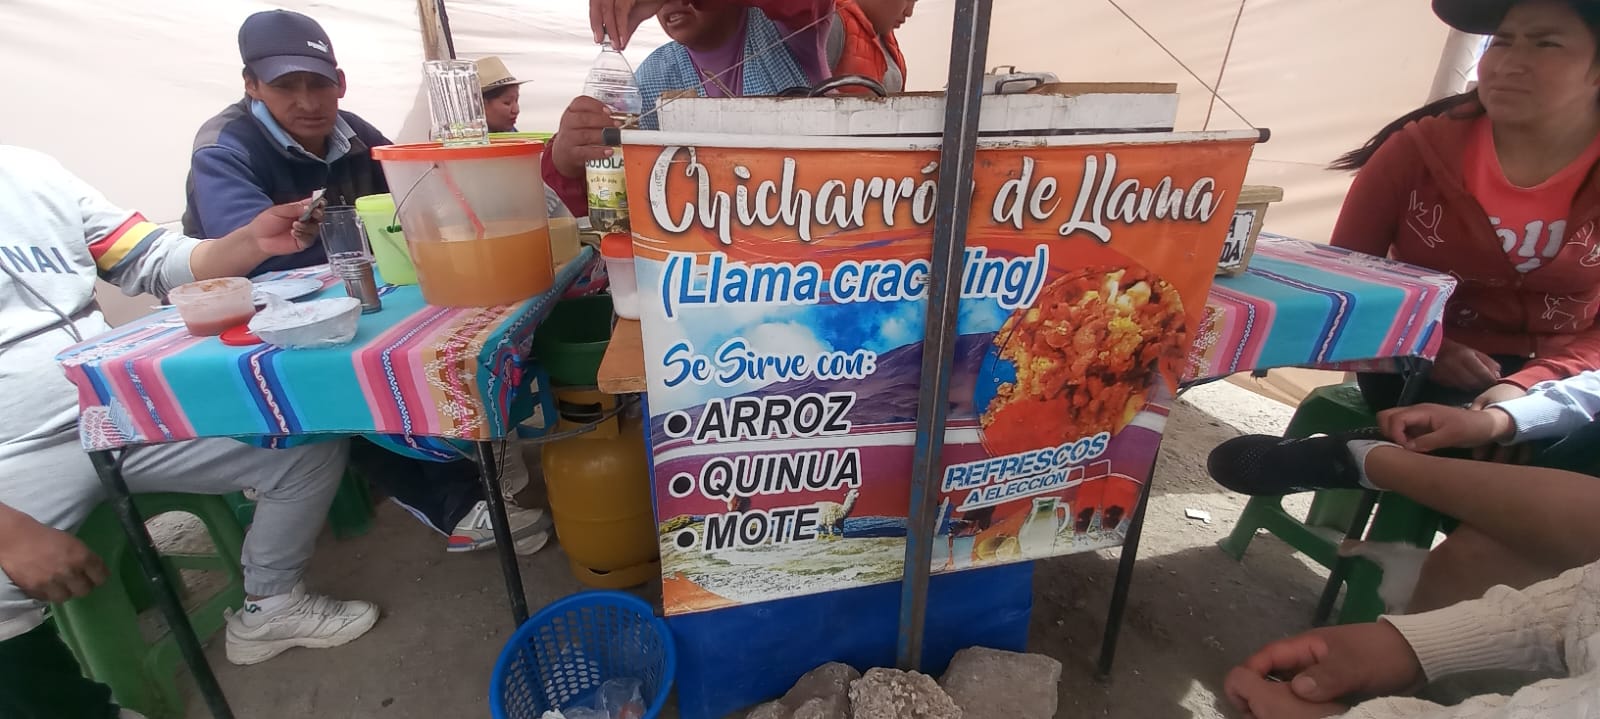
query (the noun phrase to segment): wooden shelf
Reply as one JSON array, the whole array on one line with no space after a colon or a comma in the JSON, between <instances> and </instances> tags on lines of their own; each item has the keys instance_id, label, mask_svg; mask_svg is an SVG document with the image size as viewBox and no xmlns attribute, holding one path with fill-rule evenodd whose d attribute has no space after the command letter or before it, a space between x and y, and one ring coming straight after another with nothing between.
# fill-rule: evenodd
<instances>
[{"instance_id":1,"label":"wooden shelf","mask_svg":"<svg viewBox=\"0 0 1600 719\"><path fill-rule=\"evenodd\" d=\"M597 374L597 383L600 391L611 394L643 393L646 389L641 328L639 321L619 318L614 326L611 338Z\"/></svg>"}]
</instances>

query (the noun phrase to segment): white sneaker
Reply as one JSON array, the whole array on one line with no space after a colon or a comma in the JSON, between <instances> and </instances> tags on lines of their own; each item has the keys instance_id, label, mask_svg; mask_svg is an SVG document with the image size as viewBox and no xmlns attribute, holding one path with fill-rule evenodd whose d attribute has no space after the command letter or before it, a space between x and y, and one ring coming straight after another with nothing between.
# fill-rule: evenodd
<instances>
[{"instance_id":1,"label":"white sneaker","mask_svg":"<svg viewBox=\"0 0 1600 719\"><path fill-rule=\"evenodd\" d=\"M464 552L480 550L496 546L487 500L480 500L473 508L457 525L448 540L447 552ZM548 541L548 536L538 542L536 547L526 540L534 539L534 535L543 534L552 525L547 514L543 509L524 509L508 505L506 509L511 532L519 554L530 554L537 551ZM525 544L532 546L530 550L522 551Z\"/></svg>"},{"instance_id":2,"label":"white sneaker","mask_svg":"<svg viewBox=\"0 0 1600 719\"><path fill-rule=\"evenodd\" d=\"M235 665L253 665L270 659L293 647L328 648L345 644L363 635L376 623L380 612L372 603L356 600L342 601L306 593L303 584L299 584L290 592L288 604L263 612L255 603L247 601L244 608L228 616L226 631L226 657Z\"/></svg>"},{"instance_id":3,"label":"white sneaker","mask_svg":"<svg viewBox=\"0 0 1600 719\"><path fill-rule=\"evenodd\" d=\"M548 544L551 534L547 531L540 531L528 536L514 540L514 550L517 555L526 556L535 554Z\"/></svg>"}]
</instances>

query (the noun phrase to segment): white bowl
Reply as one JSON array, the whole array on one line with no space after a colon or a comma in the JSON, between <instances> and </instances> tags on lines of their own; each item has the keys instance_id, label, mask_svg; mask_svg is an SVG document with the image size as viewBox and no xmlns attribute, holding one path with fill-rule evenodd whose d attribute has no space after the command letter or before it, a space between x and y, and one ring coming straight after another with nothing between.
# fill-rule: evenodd
<instances>
[{"instance_id":1,"label":"white bowl","mask_svg":"<svg viewBox=\"0 0 1600 719\"><path fill-rule=\"evenodd\" d=\"M270 302L267 308L257 313L249 323L249 330L270 345L290 349L309 349L333 347L348 343L354 339L361 314L361 303L357 298L339 297L291 304L278 301Z\"/></svg>"}]
</instances>

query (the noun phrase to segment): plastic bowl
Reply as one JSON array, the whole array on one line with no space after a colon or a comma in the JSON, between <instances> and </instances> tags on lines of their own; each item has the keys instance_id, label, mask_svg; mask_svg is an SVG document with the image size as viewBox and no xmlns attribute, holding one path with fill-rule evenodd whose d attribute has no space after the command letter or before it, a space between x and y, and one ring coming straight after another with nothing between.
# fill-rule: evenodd
<instances>
[{"instance_id":1,"label":"plastic bowl","mask_svg":"<svg viewBox=\"0 0 1600 719\"><path fill-rule=\"evenodd\" d=\"M193 282L173 288L168 294L168 299L175 307L190 333L198 337L218 335L229 328L248 322L256 312L253 297L253 286L249 280L241 277L223 277Z\"/></svg>"},{"instance_id":2,"label":"plastic bowl","mask_svg":"<svg viewBox=\"0 0 1600 719\"><path fill-rule=\"evenodd\" d=\"M287 349L312 349L339 346L352 341L356 335L361 314L361 301L350 297L337 297L281 306L271 306L254 317L249 324L250 331L268 344Z\"/></svg>"}]
</instances>

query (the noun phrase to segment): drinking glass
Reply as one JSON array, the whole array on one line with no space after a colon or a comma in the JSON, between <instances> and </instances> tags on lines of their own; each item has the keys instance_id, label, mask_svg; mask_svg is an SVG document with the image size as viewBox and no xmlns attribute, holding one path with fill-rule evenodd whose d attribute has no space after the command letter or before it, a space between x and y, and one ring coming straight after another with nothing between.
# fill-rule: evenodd
<instances>
[{"instance_id":1,"label":"drinking glass","mask_svg":"<svg viewBox=\"0 0 1600 719\"><path fill-rule=\"evenodd\" d=\"M373 259L370 244L363 224L353 206L332 206L325 208L321 225L321 237L329 262L336 270L340 265L355 263L371 263Z\"/></svg>"},{"instance_id":2,"label":"drinking glass","mask_svg":"<svg viewBox=\"0 0 1600 719\"><path fill-rule=\"evenodd\" d=\"M431 118L430 139L449 146L486 144L488 140L488 128L476 64L470 61L452 60L440 60L424 62Z\"/></svg>"},{"instance_id":3,"label":"drinking glass","mask_svg":"<svg viewBox=\"0 0 1600 719\"><path fill-rule=\"evenodd\" d=\"M374 261L364 224L351 205L325 208L321 232L324 248L334 273L343 280L347 295L362 301L363 313L380 312L382 304L374 270Z\"/></svg>"}]
</instances>

